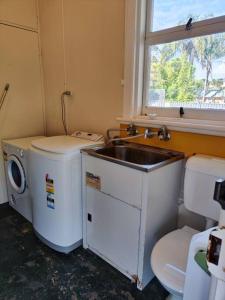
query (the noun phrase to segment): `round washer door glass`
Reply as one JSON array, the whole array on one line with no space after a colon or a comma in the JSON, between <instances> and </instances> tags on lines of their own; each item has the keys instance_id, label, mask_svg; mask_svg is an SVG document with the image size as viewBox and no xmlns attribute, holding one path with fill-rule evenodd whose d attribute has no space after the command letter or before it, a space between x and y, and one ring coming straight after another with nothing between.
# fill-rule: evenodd
<instances>
[{"instance_id":1,"label":"round washer door glass","mask_svg":"<svg viewBox=\"0 0 225 300\"><path fill-rule=\"evenodd\" d=\"M8 156L7 171L8 178L12 188L18 193L21 194L25 191L26 185L26 179L24 169L20 161L16 156L12 155Z\"/></svg>"}]
</instances>

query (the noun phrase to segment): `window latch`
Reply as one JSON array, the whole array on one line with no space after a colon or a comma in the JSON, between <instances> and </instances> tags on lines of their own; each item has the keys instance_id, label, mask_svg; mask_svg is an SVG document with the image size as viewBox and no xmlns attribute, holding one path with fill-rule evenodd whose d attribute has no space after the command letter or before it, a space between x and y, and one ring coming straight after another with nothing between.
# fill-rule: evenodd
<instances>
[{"instance_id":1,"label":"window latch","mask_svg":"<svg viewBox=\"0 0 225 300\"><path fill-rule=\"evenodd\" d=\"M192 26L192 18L189 18L189 19L186 25L185 30L187 31L191 30Z\"/></svg>"},{"instance_id":2,"label":"window latch","mask_svg":"<svg viewBox=\"0 0 225 300\"><path fill-rule=\"evenodd\" d=\"M184 115L184 109L185 108L181 107L179 109L180 118L182 118Z\"/></svg>"}]
</instances>

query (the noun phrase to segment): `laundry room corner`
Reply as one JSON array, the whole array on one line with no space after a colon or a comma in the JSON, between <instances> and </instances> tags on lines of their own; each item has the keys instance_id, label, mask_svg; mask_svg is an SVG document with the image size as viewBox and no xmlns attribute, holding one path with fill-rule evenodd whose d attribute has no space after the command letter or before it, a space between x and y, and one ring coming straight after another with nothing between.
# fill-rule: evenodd
<instances>
[{"instance_id":1,"label":"laundry room corner","mask_svg":"<svg viewBox=\"0 0 225 300\"><path fill-rule=\"evenodd\" d=\"M0 4L0 25L1 47L0 76L1 80L0 87L1 98L0 103L0 140L17 138L30 136L41 135L45 134L45 107L43 89L41 60L37 4L37 0L25 0L21 1L2 1ZM4 165L4 160L2 156L2 146L1 144L0 165L0 204L7 201L5 184Z\"/></svg>"},{"instance_id":2,"label":"laundry room corner","mask_svg":"<svg viewBox=\"0 0 225 300\"><path fill-rule=\"evenodd\" d=\"M0 300L225 300L225 0L40 0L0 0Z\"/></svg>"}]
</instances>

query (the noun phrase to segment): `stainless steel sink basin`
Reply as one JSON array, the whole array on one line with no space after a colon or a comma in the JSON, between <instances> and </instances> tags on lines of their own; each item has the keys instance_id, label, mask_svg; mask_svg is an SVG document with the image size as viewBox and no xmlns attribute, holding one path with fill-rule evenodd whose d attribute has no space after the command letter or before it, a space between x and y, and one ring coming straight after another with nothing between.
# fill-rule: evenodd
<instances>
[{"instance_id":1,"label":"stainless steel sink basin","mask_svg":"<svg viewBox=\"0 0 225 300\"><path fill-rule=\"evenodd\" d=\"M170 159L170 155L155 152L144 149L138 149L133 147L125 146L113 146L111 147L105 148L97 150L96 149L96 153L128 162L141 165L149 165L156 164L163 161Z\"/></svg>"},{"instance_id":2,"label":"stainless steel sink basin","mask_svg":"<svg viewBox=\"0 0 225 300\"><path fill-rule=\"evenodd\" d=\"M160 167L180 159L184 158L184 154L179 152L148 146L132 143L125 142L127 143L120 145L109 145L101 148L87 149L81 150L86 152L90 155L106 160L127 166L144 171L150 172L149 171Z\"/></svg>"}]
</instances>

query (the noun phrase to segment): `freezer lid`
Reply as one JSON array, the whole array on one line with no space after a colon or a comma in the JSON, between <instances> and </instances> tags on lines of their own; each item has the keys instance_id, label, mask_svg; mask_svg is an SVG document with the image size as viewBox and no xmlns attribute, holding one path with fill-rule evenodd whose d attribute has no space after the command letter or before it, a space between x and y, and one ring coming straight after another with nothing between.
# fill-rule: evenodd
<instances>
[{"instance_id":1,"label":"freezer lid","mask_svg":"<svg viewBox=\"0 0 225 300\"><path fill-rule=\"evenodd\" d=\"M33 147L43 151L60 154L67 154L72 153L83 148L91 146L102 143L103 142L95 142L87 140L69 136L53 136L55 137L50 137L33 141L32 144Z\"/></svg>"}]
</instances>

